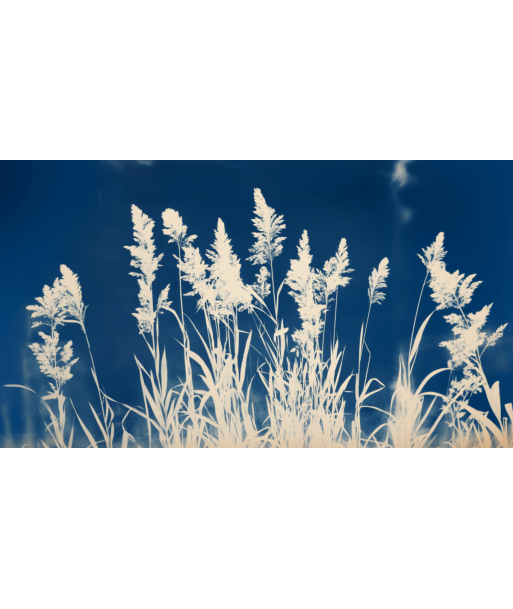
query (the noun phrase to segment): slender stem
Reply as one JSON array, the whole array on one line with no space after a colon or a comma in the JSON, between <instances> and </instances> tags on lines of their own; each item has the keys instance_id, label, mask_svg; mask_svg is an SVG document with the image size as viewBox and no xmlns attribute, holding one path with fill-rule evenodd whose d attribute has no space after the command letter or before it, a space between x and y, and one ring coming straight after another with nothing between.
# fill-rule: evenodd
<instances>
[{"instance_id":1,"label":"slender stem","mask_svg":"<svg viewBox=\"0 0 513 609\"><path fill-rule=\"evenodd\" d=\"M64 445L64 436L65 416L65 412L63 406L61 409L60 401L57 397L59 420L59 428L56 432L57 436L62 438L62 442ZM59 397L61 394L61 387L62 385L60 381L56 379L54 379L56 383L56 392ZM55 324L52 318L51 329L51 336L53 340L55 336ZM53 360L54 368L57 368L57 355L56 350L53 353Z\"/></svg>"},{"instance_id":2,"label":"slender stem","mask_svg":"<svg viewBox=\"0 0 513 609\"><path fill-rule=\"evenodd\" d=\"M324 344L326 325L327 316L328 304L328 296L326 296L326 302L324 312L324 318L323 331L322 340L321 357L321 361L323 361L324 355Z\"/></svg>"},{"instance_id":3,"label":"slender stem","mask_svg":"<svg viewBox=\"0 0 513 609\"><path fill-rule=\"evenodd\" d=\"M335 344L336 330L337 313L338 303L338 290L339 286L337 284L336 292L335 307L335 311L333 331L333 345Z\"/></svg>"},{"instance_id":4,"label":"slender stem","mask_svg":"<svg viewBox=\"0 0 513 609\"><path fill-rule=\"evenodd\" d=\"M362 339L362 352L363 350L363 345L365 345L365 340L367 328L368 325L371 308L371 303L370 303L367 316L363 334ZM359 383L360 372L361 362L361 354L362 356L361 352L359 355L358 372L357 378Z\"/></svg>"},{"instance_id":5,"label":"slender stem","mask_svg":"<svg viewBox=\"0 0 513 609\"><path fill-rule=\"evenodd\" d=\"M152 348L152 352L155 368L156 366L156 361L155 338L155 333L154 328L155 322L153 322L151 328ZM144 395L145 399L146 415L148 428L149 442L149 448L151 448L151 427L148 407L146 398ZM150 284L150 314L153 319L153 290Z\"/></svg>"},{"instance_id":6,"label":"slender stem","mask_svg":"<svg viewBox=\"0 0 513 609\"><path fill-rule=\"evenodd\" d=\"M366 372L364 380L364 390L367 383L368 372L369 370L371 357L371 353L369 349L369 356L367 365ZM368 347L367 348L368 350Z\"/></svg>"},{"instance_id":7,"label":"slender stem","mask_svg":"<svg viewBox=\"0 0 513 609\"><path fill-rule=\"evenodd\" d=\"M355 416L355 424L357 435L357 446L359 445L361 438L360 413L361 406L360 387L360 378L361 362L362 352L359 353L358 372L356 378L358 398L356 403ZM363 346L366 345L365 341L372 303L370 302L367 316L365 324L364 329L361 346L363 352ZM369 363L370 361L370 351L369 353ZM366 381L365 377L364 388ZM368 366L367 371L368 373Z\"/></svg>"},{"instance_id":8,"label":"slender stem","mask_svg":"<svg viewBox=\"0 0 513 609\"><path fill-rule=\"evenodd\" d=\"M411 352L413 341L414 334L416 323L417 318L423 291L429 275L429 271L427 271L426 274L422 287L419 298L413 325L409 349L409 354L410 356Z\"/></svg>"},{"instance_id":9,"label":"slender stem","mask_svg":"<svg viewBox=\"0 0 513 609\"><path fill-rule=\"evenodd\" d=\"M143 391L143 396L145 405L146 417L148 428L149 449L150 448L152 448L152 436L150 418L147 400L146 396ZM141 378L142 376L142 372L140 372Z\"/></svg>"},{"instance_id":10,"label":"slender stem","mask_svg":"<svg viewBox=\"0 0 513 609\"><path fill-rule=\"evenodd\" d=\"M181 269L181 248L179 242L177 242L179 254L179 282L180 298L181 312L181 316L183 331L185 333L184 319L183 310L182 286Z\"/></svg>"},{"instance_id":11,"label":"slender stem","mask_svg":"<svg viewBox=\"0 0 513 609\"><path fill-rule=\"evenodd\" d=\"M57 362L56 351L54 351L52 356L54 368L57 368ZM57 393L60 394L61 384L60 380L54 379L56 383ZM51 325L51 336L53 342L55 331L55 327L53 323Z\"/></svg>"},{"instance_id":12,"label":"slender stem","mask_svg":"<svg viewBox=\"0 0 513 609\"><path fill-rule=\"evenodd\" d=\"M213 352L213 339L212 330L211 326L210 319L205 306L202 307L204 313L205 321L208 337L210 349L210 352Z\"/></svg>"},{"instance_id":13,"label":"slender stem","mask_svg":"<svg viewBox=\"0 0 513 609\"><path fill-rule=\"evenodd\" d=\"M182 331L184 342L184 360L188 399L188 408L190 417L194 428L196 429L197 421L195 410L194 395L194 390L191 371L189 350L190 348L189 341L184 321L183 304L182 278L181 271L181 248L180 243L178 240L177 242L179 257L179 263L178 267L179 271L180 308L181 309Z\"/></svg>"},{"instance_id":14,"label":"slender stem","mask_svg":"<svg viewBox=\"0 0 513 609\"><path fill-rule=\"evenodd\" d=\"M95 382L98 392L104 420L106 424L106 412L104 408L104 401L99 385L98 378L91 349L84 323L82 320L80 323L85 336L90 356L92 367L94 374Z\"/></svg>"},{"instance_id":15,"label":"slender stem","mask_svg":"<svg viewBox=\"0 0 513 609\"><path fill-rule=\"evenodd\" d=\"M270 256L270 261L271 275L273 294L273 300L275 312L275 316L276 326L278 329L278 312L276 295L275 290L274 276L273 269L273 258L271 254Z\"/></svg>"},{"instance_id":16,"label":"slender stem","mask_svg":"<svg viewBox=\"0 0 513 609\"><path fill-rule=\"evenodd\" d=\"M369 321L370 313L372 304L370 303L368 311L368 313L365 326L363 338L363 344L365 344L365 341L367 329Z\"/></svg>"}]
</instances>

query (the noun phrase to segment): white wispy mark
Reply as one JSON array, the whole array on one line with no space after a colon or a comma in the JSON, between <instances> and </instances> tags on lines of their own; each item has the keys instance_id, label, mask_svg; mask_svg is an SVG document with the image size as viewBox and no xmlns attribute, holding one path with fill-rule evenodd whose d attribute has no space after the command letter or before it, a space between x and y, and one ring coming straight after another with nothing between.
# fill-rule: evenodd
<instances>
[{"instance_id":1,"label":"white wispy mark","mask_svg":"<svg viewBox=\"0 0 513 609\"><path fill-rule=\"evenodd\" d=\"M411 177L407 170L407 164L411 161L405 160L401 160L396 162L392 176L392 183L397 184L399 188L403 187L410 181Z\"/></svg>"},{"instance_id":2,"label":"white wispy mark","mask_svg":"<svg viewBox=\"0 0 513 609\"><path fill-rule=\"evenodd\" d=\"M409 208L403 205L401 205L398 210L401 223L406 224L412 219L413 211Z\"/></svg>"},{"instance_id":3,"label":"white wispy mark","mask_svg":"<svg viewBox=\"0 0 513 609\"><path fill-rule=\"evenodd\" d=\"M103 161L119 171L123 171L125 168L125 164L136 163L134 164L145 166L151 166L156 162L153 160L131 160L133 161L127 160L106 160L108 161Z\"/></svg>"},{"instance_id":4,"label":"white wispy mark","mask_svg":"<svg viewBox=\"0 0 513 609\"><path fill-rule=\"evenodd\" d=\"M390 175L392 194L395 205L398 218L400 224L407 224L413 219L413 209L405 205L399 200L398 191L411 182L415 181L415 178L408 173L407 166L411 161L405 160L400 160L395 163L393 172Z\"/></svg>"}]
</instances>

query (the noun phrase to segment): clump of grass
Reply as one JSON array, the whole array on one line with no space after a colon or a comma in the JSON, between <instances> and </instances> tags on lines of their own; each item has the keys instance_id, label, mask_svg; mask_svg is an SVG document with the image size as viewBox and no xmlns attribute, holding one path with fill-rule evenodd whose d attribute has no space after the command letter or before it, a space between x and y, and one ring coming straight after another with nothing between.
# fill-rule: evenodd
<instances>
[{"instance_id":1,"label":"clump of grass","mask_svg":"<svg viewBox=\"0 0 513 609\"><path fill-rule=\"evenodd\" d=\"M498 381L490 387L482 365L482 354L502 337L506 324L489 335L484 330L492 304L472 314L465 311L481 281L446 269L443 232L420 256L426 272L415 313L407 358L399 357L399 371L388 412L375 406L370 398L385 388L383 381L369 377L371 354L367 341L372 306L384 303L390 262L385 257L369 276L367 315L362 316L356 371L342 373L346 348L341 348L337 330L338 291L350 283L347 239L342 238L334 255L319 269L314 267L307 230L303 232L286 276L280 281L275 277L274 260L283 253L285 222L266 202L259 189L254 189L254 241L248 261L260 267L252 284L243 283L241 262L233 250L224 222L219 218L211 247L202 254L178 211L169 208L162 213L163 231L175 249L179 297L178 312L169 299L170 284L154 295L154 282L164 254L157 254L153 234L155 222L136 206L132 206L134 244L126 246L131 256L132 275L137 279L139 305L133 314L151 359L148 367L135 355L144 407L118 403L127 410L121 422L117 422L111 404L114 400L101 388L85 326L85 307L78 277L67 266L61 266L61 277L28 307L36 321L33 326L47 325L50 333L39 332L41 341L30 345L42 373L50 378L48 394L41 398L50 422L44 423L56 447L73 447L74 425L70 429L63 386L72 376L73 342L61 343L57 328L68 323L79 323L85 337L100 405L99 413L89 404L101 436L88 428L70 399L72 408L90 447L114 447L116 425L122 429L120 447L374 447L512 447L513 414L511 403L502 406ZM451 326L454 338L439 345L450 352L448 366L431 371L417 386L413 375L423 335L433 314L449 308L454 310L444 318ZM168 357L171 350L159 334L159 315L170 314L176 324L185 374L183 380L169 378ZM284 285L296 303L300 325L291 332L280 314L280 299ZM267 414L262 426L257 425L254 409L255 378L264 392ZM417 329L417 321L426 284L436 305ZM426 388L433 378L449 371L447 394ZM124 422L134 413L147 429L146 434L128 432ZM488 413L476 409L469 402L473 395L484 390L490 409ZM193 297L201 317L201 325L186 314L186 297ZM366 410L380 411L381 421L371 430L363 424ZM327 314L334 303L332 340L326 341ZM441 422L446 423L451 436L445 444L439 440ZM252 352L265 359L253 370L250 363ZM192 334L200 351L192 349ZM183 282L191 287L185 292Z\"/></svg>"},{"instance_id":2,"label":"clump of grass","mask_svg":"<svg viewBox=\"0 0 513 609\"><path fill-rule=\"evenodd\" d=\"M450 389L444 400L446 404L445 409L450 415L449 427L453 430L452 444L460 444L469 431L469 423L474 420L484 432L487 428L492 431L495 439L501 446L507 446L507 441L501 418L502 412L498 381L490 388L482 363L482 356L486 349L495 345L502 336L507 324L502 325L488 337L483 330L492 305L486 305L476 313L465 312L464 308L470 304L475 290L483 282L474 280L475 275L466 276L458 271L449 274L441 255L435 256L423 260L430 276L429 285L432 291L432 297L437 305L437 310L453 309L457 311L443 317L450 324L455 338L450 341L444 341L439 345L448 349L451 356L447 366L451 371ZM473 394L481 392L484 387L491 411L500 428L481 413L469 406L468 400ZM443 233L437 239L443 244Z\"/></svg>"},{"instance_id":3,"label":"clump of grass","mask_svg":"<svg viewBox=\"0 0 513 609\"><path fill-rule=\"evenodd\" d=\"M165 311L171 312L175 316L184 337L183 349L188 349L183 322L183 308L182 310L182 322L168 300L170 287L169 283L159 294L156 305L154 300L153 285L163 254L156 255L153 236L154 222L136 206L132 205L132 212L135 246L125 246L132 256L131 265L139 270L129 273L137 278L139 289L139 299L140 305L133 314L137 321L139 331L149 350L153 361L153 369L147 370L135 355L134 357L138 368L145 409L143 413L137 408L129 408L146 419L148 434L148 447L152 446L153 427L155 428L161 446L167 448L187 446L201 446L204 425L196 413L194 401L194 391L188 382L177 388L170 387L168 381L168 366L165 346L161 351L159 336L159 315ZM188 247L194 238L186 236L187 227L183 225L179 216L168 209L164 214L165 233L172 237L170 241L177 241L179 246L179 254L184 246ZM185 434L187 420L181 414L187 410L192 424L188 426L188 435ZM190 375L187 370L187 380L190 381Z\"/></svg>"},{"instance_id":4,"label":"clump of grass","mask_svg":"<svg viewBox=\"0 0 513 609\"><path fill-rule=\"evenodd\" d=\"M205 350L206 359L190 349L189 356L199 367L201 373L200 377L207 389L195 390L200 398L201 417L209 423L205 433L205 445L221 447L259 446L265 444L265 434L260 433L250 412L250 385L245 393L244 388L249 350L251 343L251 333L244 332L239 329L239 313L252 309L255 291L242 281L240 273L241 267L239 259L234 253L223 222L219 218L213 245L207 252L210 264L204 261L198 249L188 245L184 250L184 260L178 262L184 280L191 284L193 290L187 295L198 296L198 308L203 311L206 331L206 339L196 330ZM213 405L214 416L202 414L209 401ZM247 334L245 346L241 356L242 334Z\"/></svg>"},{"instance_id":5,"label":"clump of grass","mask_svg":"<svg viewBox=\"0 0 513 609\"><path fill-rule=\"evenodd\" d=\"M32 323L32 328L45 325L51 329L49 335L41 331L38 333L43 342L29 345L40 367L41 372L52 379L49 392L44 397L40 397L50 418L50 424L44 424L57 447L68 448L72 446L74 429L72 424L68 441L64 441L66 424L66 398L63 392L63 385L72 378L71 368L80 358L72 359L73 355L72 340L68 341L64 347L59 345L60 337L57 331L58 326L68 323L78 323L84 334L91 360L91 371L98 391L101 408L102 421L91 404L89 406L102 433L105 446L113 448L114 434L114 413L107 399L100 388L85 324L85 314L87 307L83 302L81 288L78 277L65 265L60 265L61 277L56 278L52 287L44 286L43 296L36 298L37 305L30 305L26 308L32 312L31 317L41 319ZM98 445L78 414L76 415L92 446ZM57 413L53 410L47 400L57 400ZM35 392L26 386L18 386Z\"/></svg>"},{"instance_id":6,"label":"clump of grass","mask_svg":"<svg viewBox=\"0 0 513 609\"><path fill-rule=\"evenodd\" d=\"M373 304L381 304L385 299L385 293L380 291L386 288L386 280L390 271L388 265L389 263L388 258L384 258L379 264L378 269L374 268L369 278L369 286L368 290L369 306L366 320L361 329L358 356L358 369L355 379L355 416L351 428L349 447L358 448L362 447L363 437L361 419L361 413L365 401L372 395L380 391L384 388L384 384L376 378L368 380L368 375L371 358L371 352L367 346L366 339L371 309ZM366 371L363 380L363 385L361 382L362 370L361 366L364 353L364 346L368 354ZM370 439L376 440L377 429L367 441L365 445L367 445ZM378 388L371 391L373 380L378 384Z\"/></svg>"},{"instance_id":7,"label":"clump of grass","mask_svg":"<svg viewBox=\"0 0 513 609\"><path fill-rule=\"evenodd\" d=\"M501 406L498 382L490 389L481 361L484 351L500 339L507 324L501 326L489 336L482 330L492 306L488 304L475 314L463 312L463 308L471 302L474 292L481 282L474 282L475 275L465 276L457 271L451 274L446 270L444 242L444 233L439 233L434 243L423 251L419 256L427 271L421 291L410 342L408 366L401 360L397 387L392 400L396 412L390 414L389 430L391 431L393 446L423 447L434 441L434 432L444 417L451 431L451 437L447 444L454 447L490 446L495 445L508 447L508 419L501 419ZM414 393L412 374L422 336L434 312L454 307L459 313L452 313L443 317L452 327L456 339L441 342L440 346L448 349L451 356L446 368L441 368L429 373ZM413 342L414 332L422 294L427 282L432 291L431 297L437 305L424 321ZM422 391L428 381L438 374L450 371L449 389L446 395L431 391ZM469 405L468 400L474 394L480 392L485 390L492 413L498 422L498 426L488 418L488 414L476 410ZM439 415L429 429L421 432L422 425L430 414L437 399L441 401ZM422 416L424 398L434 396L427 410Z\"/></svg>"}]
</instances>

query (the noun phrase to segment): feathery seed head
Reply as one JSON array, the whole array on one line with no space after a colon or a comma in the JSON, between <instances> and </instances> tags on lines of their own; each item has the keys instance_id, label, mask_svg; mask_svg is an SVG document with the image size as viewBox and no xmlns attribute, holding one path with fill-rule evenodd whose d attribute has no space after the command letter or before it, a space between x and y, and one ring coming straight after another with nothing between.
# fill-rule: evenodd
<instances>
[{"instance_id":1,"label":"feathery seed head","mask_svg":"<svg viewBox=\"0 0 513 609\"><path fill-rule=\"evenodd\" d=\"M43 288L43 296L35 299L39 304L37 305L30 305L25 308L32 311L31 318L43 317L46 321L37 321L32 324L32 328L42 325L48 325L54 329L59 325L63 325L66 314L61 305L61 293L60 282L57 277L52 288L46 285Z\"/></svg>"},{"instance_id":2,"label":"feathery seed head","mask_svg":"<svg viewBox=\"0 0 513 609\"><path fill-rule=\"evenodd\" d=\"M155 257L155 248L153 237L154 222L136 206L132 204L132 218L134 226L134 239L137 245L124 247L130 251L132 257L131 266L141 270L138 272L131 272L130 275L137 277L139 286L139 300L141 305L133 315L137 318L140 333L151 332L158 312L153 310L153 301L152 284L155 278L155 272L160 265L163 254ZM166 305L170 305L166 294Z\"/></svg>"},{"instance_id":3,"label":"feathery seed head","mask_svg":"<svg viewBox=\"0 0 513 609\"><path fill-rule=\"evenodd\" d=\"M177 242L178 246L182 248L191 244L194 239L196 239L196 235L187 236L187 226L183 224L182 219L178 212L172 209L166 209L162 215L164 226L163 233L171 237L169 243Z\"/></svg>"},{"instance_id":4,"label":"feathery seed head","mask_svg":"<svg viewBox=\"0 0 513 609\"><path fill-rule=\"evenodd\" d=\"M476 313L470 313L465 317L460 314L454 313L444 316L444 319L453 326L452 331L456 338L451 341L443 341L440 346L448 348L451 355L451 359L449 363L451 368L455 368L463 364L467 367L473 367L472 360L486 340L486 347L495 345L498 339L502 337L505 328L507 324L502 325L493 333L488 338L483 329L488 317L492 306L492 304L484 306L481 310Z\"/></svg>"},{"instance_id":5,"label":"feathery seed head","mask_svg":"<svg viewBox=\"0 0 513 609\"><path fill-rule=\"evenodd\" d=\"M462 307L471 302L474 291L482 282L472 282L476 274L466 277L457 271L451 274L445 269L445 263L436 260L429 265L430 275L429 285L432 290L432 298L438 305L437 309L441 310L450 307Z\"/></svg>"},{"instance_id":6,"label":"feathery seed head","mask_svg":"<svg viewBox=\"0 0 513 609\"><path fill-rule=\"evenodd\" d=\"M469 363L471 356L478 351L480 346L484 343L486 336L482 329L488 317L492 305L485 305L482 310L474 314L468 314L466 321L463 316L459 314L453 313L444 317L446 321L453 326L452 331L456 338L451 341L444 341L440 343L440 346L448 348L451 355L451 363L453 368L457 367L464 363Z\"/></svg>"},{"instance_id":7,"label":"feathery seed head","mask_svg":"<svg viewBox=\"0 0 513 609\"><path fill-rule=\"evenodd\" d=\"M253 263L262 265L267 263L271 263L274 258L281 254L283 248L282 243L286 238L278 235L286 227L283 221L283 216L276 216L275 210L267 205L260 189L256 188L254 192L255 208L254 212L256 217L252 220L258 231L252 234L256 239L256 243L250 250L251 256L247 259Z\"/></svg>"},{"instance_id":8,"label":"feathery seed head","mask_svg":"<svg viewBox=\"0 0 513 609\"><path fill-rule=\"evenodd\" d=\"M261 266L259 271L256 275L257 282L251 286L258 295L263 299L270 294L271 288L269 281L270 274L266 266Z\"/></svg>"},{"instance_id":9,"label":"feathery seed head","mask_svg":"<svg viewBox=\"0 0 513 609\"><path fill-rule=\"evenodd\" d=\"M369 284L368 293L370 304L371 305L376 303L379 304L385 299L385 293L378 290L388 287L386 285L386 279L389 275L388 258L385 257L380 263L377 270L374 268L370 277L369 278Z\"/></svg>"},{"instance_id":10,"label":"feathery seed head","mask_svg":"<svg viewBox=\"0 0 513 609\"><path fill-rule=\"evenodd\" d=\"M291 260L291 267L287 274L285 282L291 289L289 293L297 303L299 315L302 321L302 328L293 333L292 338L304 353L313 349L313 343L322 330L323 322L321 317L324 305L318 303L322 302L321 284L318 273L311 268L312 257L309 244L308 234L306 230L302 234L298 248L298 260Z\"/></svg>"},{"instance_id":11,"label":"feathery seed head","mask_svg":"<svg viewBox=\"0 0 513 609\"><path fill-rule=\"evenodd\" d=\"M85 315L85 308L82 298L82 293L78 278L65 264L60 266L62 277L59 284L60 296L60 305L63 311L71 317L75 318L79 323L83 324Z\"/></svg>"},{"instance_id":12,"label":"feathery seed head","mask_svg":"<svg viewBox=\"0 0 513 609\"><path fill-rule=\"evenodd\" d=\"M430 278L429 285L432 290L432 298L438 305L437 309L444 309L450 307L462 307L471 302L473 294L475 290L481 282L472 282L476 274L466 277L458 272L450 273L446 270L446 265L443 259L446 254L444 247L444 233L440 232L437 236L435 242L423 251L424 256L419 254L420 258L430 274Z\"/></svg>"},{"instance_id":13,"label":"feathery seed head","mask_svg":"<svg viewBox=\"0 0 513 609\"><path fill-rule=\"evenodd\" d=\"M311 268L312 256L310 252L309 240L307 231L305 229L299 241L298 252L298 259L291 260L291 267L287 274L286 283L293 291L291 295L295 298L297 296L293 293L300 294L306 285L311 279L312 272Z\"/></svg>"},{"instance_id":14,"label":"feathery seed head","mask_svg":"<svg viewBox=\"0 0 513 609\"><path fill-rule=\"evenodd\" d=\"M497 330L488 337L487 342L487 347L489 346L493 346L496 344L497 340L501 338L503 335L504 331L508 324L507 323L502 325L497 329Z\"/></svg>"},{"instance_id":15,"label":"feathery seed head","mask_svg":"<svg viewBox=\"0 0 513 609\"><path fill-rule=\"evenodd\" d=\"M163 313L164 308L169 311L173 311L170 306L172 302L168 300L170 285L168 284L161 292L158 298L157 304L156 313Z\"/></svg>"},{"instance_id":16,"label":"feathery seed head","mask_svg":"<svg viewBox=\"0 0 513 609\"><path fill-rule=\"evenodd\" d=\"M449 394L446 400L450 399L456 395L462 396L466 394L471 395L482 391L483 379L481 374L476 374L476 370L472 365L468 365L463 370L463 376L460 380L454 379L451 381ZM460 397L459 403L463 402Z\"/></svg>"},{"instance_id":17,"label":"feathery seed head","mask_svg":"<svg viewBox=\"0 0 513 609\"><path fill-rule=\"evenodd\" d=\"M153 234L154 222L135 205L132 205L132 218L134 226L134 239L137 244L136 246L125 246L130 252L132 256L131 266L140 269L141 273L130 273L131 275L142 278L147 285L151 286L155 278L155 272L160 265L160 261L164 255L155 256L155 247L153 239Z\"/></svg>"},{"instance_id":18,"label":"feathery seed head","mask_svg":"<svg viewBox=\"0 0 513 609\"><path fill-rule=\"evenodd\" d=\"M435 242L430 246L422 250L424 255L418 254L419 257L423 263L429 270L432 263L436 262L440 262L445 256L447 252L444 249L444 233L440 232L437 236Z\"/></svg>"},{"instance_id":19,"label":"feathery seed head","mask_svg":"<svg viewBox=\"0 0 513 609\"><path fill-rule=\"evenodd\" d=\"M236 310L240 311L251 307L251 293L244 285L240 276L240 263L238 257L233 253L230 240L227 236L224 223L219 218L215 236L215 240L211 250L207 250L206 255L212 262L210 266L205 263L198 249L186 244L184 248L183 262L178 263L184 280L192 284L193 290L185 295L199 295L200 299L197 306L205 308L211 316L221 319L233 315Z\"/></svg>"},{"instance_id":20,"label":"feathery seed head","mask_svg":"<svg viewBox=\"0 0 513 609\"><path fill-rule=\"evenodd\" d=\"M340 243L337 252L334 257L325 262L322 272L318 270L318 277L322 288L320 289L327 304L330 296L338 287L345 287L349 282L351 278L342 276L354 270L349 268L349 262L347 248L347 243L344 237Z\"/></svg>"},{"instance_id":21,"label":"feathery seed head","mask_svg":"<svg viewBox=\"0 0 513 609\"><path fill-rule=\"evenodd\" d=\"M205 293L208 297L208 309L213 316L223 318L233 314L235 310L240 311L250 308L252 299L250 291L244 285L240 275L241 266L238 257L233 253L230 239L228 238L223 221L219 217L217 229L215 231L215 240L211 250L207 250L206 255L211 261L208 283L209 288Z\"/></svg>"},{"instance_id":22,"label":"feathery seed head","mask_svg":"<svg viewBox=\"0 0 513 609\"><path fill-rule=\"evenodd\" d=\"M73 353L71 340L61 349L58 345L59 339L59 335L55 330L51 336L39 331L39 335L43 340L43 344L34 343L29 346L36 358L42 373L52 378L57 383L57 392L61 385L72 378L70 370L73 365L78 361L78 358L72 360Z\"/></svg>"},{"instance_id":23,"label":"feathery seed head","mask_svg":"<svg viewBox=\"0 0 513 609\"><path fill-rule=\"evenodd\" d=\"M208 266L204 261L198 248L191 246L185 246L184 248L182 261L178 264L182 274L182 278L193 286L193 290L185 296L199 295L201 300L199 306L203 306L203 296L206 286L206 281Z\"/></svg>"},{"instance_id":24,"label":"feathery seed head","mask_svg":"<svg viewBox=\"0 0 513 609\"><path fill-rule=\"evenodd\" d=\"M74 318L83 325L86 307L83 302L81 289L77 275L72 272L65 264L60 266L62 277L56 278L52 288L44 285L43 292L43 297L37 297L36 301L40 304L27 306L27 309L32 311L31 317L44 317L46 321L40 321L32 323L32 328L42 325L48 325L53 329L62 324L70 317Z\"/></svg>"}]
</instances>

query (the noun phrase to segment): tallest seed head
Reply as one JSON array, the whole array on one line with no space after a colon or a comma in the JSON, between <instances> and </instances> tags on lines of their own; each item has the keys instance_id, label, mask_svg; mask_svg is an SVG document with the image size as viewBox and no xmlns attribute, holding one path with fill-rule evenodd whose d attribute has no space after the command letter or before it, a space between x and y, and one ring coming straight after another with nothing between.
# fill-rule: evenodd
<instances>
[{"instance_id":1,"label":"tallest seed head","mask_svg":"<svg viewBox=\"0 0 513 609\"><path fill-rule=\"evenodd\" d=\"M255 215L253 222L258 231L252 234L256 239L256 243L250 250L251 256L247 259L254 264L262 264L271 263L274 258L281 254L283 248L282 243L286 238L278 235L286 227L283 221L283 216L277 216L274 209L268 206L259 188L254 189Z\"/></svg>"}]
</instances>

